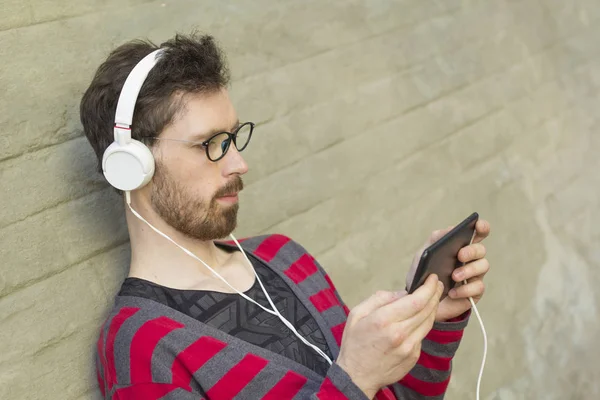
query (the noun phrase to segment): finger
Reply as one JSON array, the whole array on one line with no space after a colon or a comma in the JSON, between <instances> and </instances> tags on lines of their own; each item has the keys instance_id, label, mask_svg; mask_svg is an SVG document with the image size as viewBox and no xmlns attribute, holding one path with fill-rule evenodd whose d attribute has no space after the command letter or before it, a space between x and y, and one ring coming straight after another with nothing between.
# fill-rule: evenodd
<instances>
[{"instance_id":1,"label":"finger","mask_svg":"<svg viewBox=\"0 0 600 400\"><path fill-rule=\"evenodd\" d=\"M475 237L473 241L473 243L478 243L485 239L485 238L489 236L491 228L489 222L485 220L481 219L477 221L476 226L476 232Z\"/></svg>"},{"instance_id":2,"label":"finger","mask_svg":"<svg viewBox=\"0 0 600 400\"><path fill-rule=\"evenodd\" d=\"M436 296L439 287L438 284L439 280L435 274L431 274L426 280L423 285L419 287L416 291L411 294L398 299L383 306L373 313L373 317L383 324L384 322L389 323L405 320L417 314L425 308L432 297Z\"/></svg>"},{"instance_id":3,"label":"finger","mask_svg":"<svg viewBox=\"0 0 600 400\"><path fill-rule=\"evenodd\" d=\"M410 268L406 276L407 288L411 286L414 275L418 266L418 262L422 255L425 250L434 243L436 242L452 229L451 226L447 228L434 231L425 242L423 246L419 249L414 258Z\"/></svg>"},{"instance_id":4,"label":"finger","mask_svg":"<svg viewBox=\"0 0 600 400\"><path fill-rule=\"evenodd\" d=\"M435 230L437 231L432 232L429 239L428 240L427 245L430 245L436 242L440 239L451 230L452 230L453 226L450 226L445 229Z\"/></svg>"},{"instance_id":5,"label":"finger","mask_svg":"<svg viewBox=\"0 0 600 400\"><path fill-rule=\"evenodd\" d=\"M398 321L391 324L391 329L395 330L399 332L404 332L405 336L411 332L416 329L422 324L429 318L431 313L436 311L443 291L443 285L439 282L435 295L430 298L426 306L419 312L413 316L407 319L402 321Z\"/></svg>"},{"instance_id":6,"label":"finger","mask_svg":"<svg viewBox=\"0 0 600 400\"><path fill-rule=\"evenodd\" d=\"M439 301L423 321L422 323L415 328L409 340L411 340L411 338L420 342L424 339L431 330L434 322L435 321L435 317L439 303Z\"/></svg>"},{"instance_id":7,"label":"finger","mask_svg":"<svg viewBox=\"0 0 600 400\"><path fill-rule=\"evenodd\" d=\"M355 317L361 318L365 316L370 314L376 310L389 303L401 297L403 293L384 291L378 291L365 300L357 305L352 309L351 313Z\"/></svg>"},{"instance_id":8,"label":"finger","mask_svg":"<svg viewBox=\"0 0 600 400\"><path fill-rule=\"evenodd\" d=\"M471 262L463 266L458 268L453 272L452 277L454 281L459 282L476 277L484 278L483 277L489 270L490 266L489 262L486 258L482 258Z\"/></svg>"},{"instance_id":9,"label":"finger","mask_svg":"<svg viewBox=\"0 0 600 400\"><path fill-rule=\"evenodd\" d=\"M458 259L460 262L467 263L475 260L484 258L486 255L486 249L484 245L480 243L475 243L464 247L459 251L458 255Z\"/></svg>"},{"instance_id":10,"label":"finger","mask_svg":"<svg viewBox=\"0 0 600 400\"><path fill-rule=\"evenodd\" d=\"M478 297L482 296L485 291L485 285L482 279L477 278L473 278L471 281L464 285L456 287L449 291L448 296L452 299L456 299L472 297Z\"/></svg>"},{"instance_id":11,"label":"finger","mask_svg":"<svg viewBox=\"0 0 600 400\"><path fill-rule=\"evenodd\" d=\"M426 336L432 329L439 302L435 302L433 307L428 309L428 313L421 319L420 323L414 325L410 331L404 331L404 335L398 335L397 337L403 340L397 340L394 344L397 346L395 350L405 354L417 346L419 347ZM401 326L397 329L403 329Z\"/></svg>"}]
</instances>

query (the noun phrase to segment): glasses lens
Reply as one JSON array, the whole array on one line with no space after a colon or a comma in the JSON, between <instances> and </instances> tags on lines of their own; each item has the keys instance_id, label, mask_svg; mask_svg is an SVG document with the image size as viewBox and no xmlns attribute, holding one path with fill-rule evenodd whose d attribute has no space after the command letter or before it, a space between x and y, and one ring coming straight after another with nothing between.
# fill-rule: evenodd
<instances>
[{"instance_id":1,"label":"glasses lens","mask_svg":"<svg viewBox=\"0 0 600 400\"><path fill-rule=\"evenodd\" d=\"M210 159L214 161L218 159L223 156L223 155L227 150L230 144L229 136L225 133L221 133L210 140L207 147L209 160Z\"/></svg>"},{"instance_id":2,"label":"glasses lens","mask_svg":"<svg viewBox=\"0 0 600 400\"><path fill-rule=\"evenodd\" d=\"M245 123L247 124L242 125L237 132L236 137L236 148L240 151L244 150L245 148L248 144L249 143L252 131L252 125L249 123Z\"/></svg>"}]
</instances>

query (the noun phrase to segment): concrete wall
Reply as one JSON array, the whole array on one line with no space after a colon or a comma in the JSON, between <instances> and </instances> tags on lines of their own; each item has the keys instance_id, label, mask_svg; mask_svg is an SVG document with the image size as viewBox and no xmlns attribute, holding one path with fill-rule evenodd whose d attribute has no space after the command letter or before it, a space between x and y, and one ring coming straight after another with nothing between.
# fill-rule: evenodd
<instances>
[{"instance_id":1,"label":"concrete wall","mask_svg":"<svg viewBox=\"0 0 600 400\"><path fill-rule=\"evenodd\" d=\"M600 395L597 299L594 289L600 283L599 172L600 1L592 0L398 0L290 1L108 0L100 1L0 0L0 188L0 399L51 399L78 400L99 398L90 361L97 329L126 271L129 254L122 206L94 169L95 160L78 123L78 102L94 71L110 49L131 38L146 37L159 41L195 27L215 35L227 50L234 75L232 91L240 117L261 123L246 155L251 167L243 195L239 236L271 232L288 234L306 246L326 267L351 306L377 289L401 289L411 257L430 231L457 222L475 209L492 222L493 234L487 243L493 268L481 308L491 345L482 390L484 399L595 399ZM458 354L448 399L473 399L483 340L474 318Z\"/></svg>"}]
</instances>

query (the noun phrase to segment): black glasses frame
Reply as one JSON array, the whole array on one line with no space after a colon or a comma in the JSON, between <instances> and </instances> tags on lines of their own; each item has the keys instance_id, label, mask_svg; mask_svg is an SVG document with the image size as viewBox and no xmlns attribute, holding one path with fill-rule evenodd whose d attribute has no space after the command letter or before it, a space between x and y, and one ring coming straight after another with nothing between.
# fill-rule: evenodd
<instances>
[{"instance_id":1,"label":"black glasses frame","mask_svg":"<svg viewBox=\"0 0 600 400\"><path fill-rule=\"evenodd\" d=\"M178 139L171 139L156 137L150 137L150 139L158 140L173 141L193 144L198 145L204 147L208 159L213 162L219 161L221 159L225 156L230 147L231 141L233 141L236 148L239 152L243 151L249 143L252 136L255 125L253 122L245 122L240 125L236 128L234 132L227 132L225 131L217 133L213 135L204 142L195 142L186 140ZM215 159L211 159L208 146L211 140L218 136L225 134L229 137L226 139L227 143L226 147L223 151L222 155ZM237 135L240 130L246 126L250 126L250 130L246 144L240 149L237 145Z\"/></svg>"},{"instance_id":2,"label":"black glasses frame","mask_svg":"<svg viewBox=\"0 0 600 400\"><path fill-rule=\"evenodd\" d=\"M253 122L246 122L241 124L236 128L234 132L227 132L225 131L217 133L209 138L205 141L200 144L205 148L207 157L211 161L216 162L223 158L227 153L230 147L232 140L238 152L242 152L247 146L250 142L255 125ZM226 148L223 151L222 155L215 159L211 158L209 152L208 146L211 140L218 136L225 134L228 136ZM246 126L250 126L250 130L247 141L243 147L239 148L237 144L237 135L240 130Z\"/></svg>"}]
</instances>

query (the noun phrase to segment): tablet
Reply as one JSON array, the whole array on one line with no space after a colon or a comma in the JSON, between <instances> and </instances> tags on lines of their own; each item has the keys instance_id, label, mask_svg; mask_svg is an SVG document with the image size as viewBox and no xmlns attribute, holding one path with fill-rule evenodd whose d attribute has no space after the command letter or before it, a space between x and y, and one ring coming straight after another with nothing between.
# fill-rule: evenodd
<instances>
[{"instance_id":1,"label":"tablet","mask_svg":"<svg viewBox=\"0 0 600 400\"><path fill-rule=\"evenodd\" d=\"M460 249L471 244L475 233L475 226L479 216L477 211L468 217L440 239L423 251L421 257L408 293L413 293L417 288L421 286L430 274L434 273L444 285L444 290L441 298L446 297L449 290L455 286L455 282L452 278L452 274L455 269L464 264L458 260L457 256Z\"/></svg>"}]
</instances>

